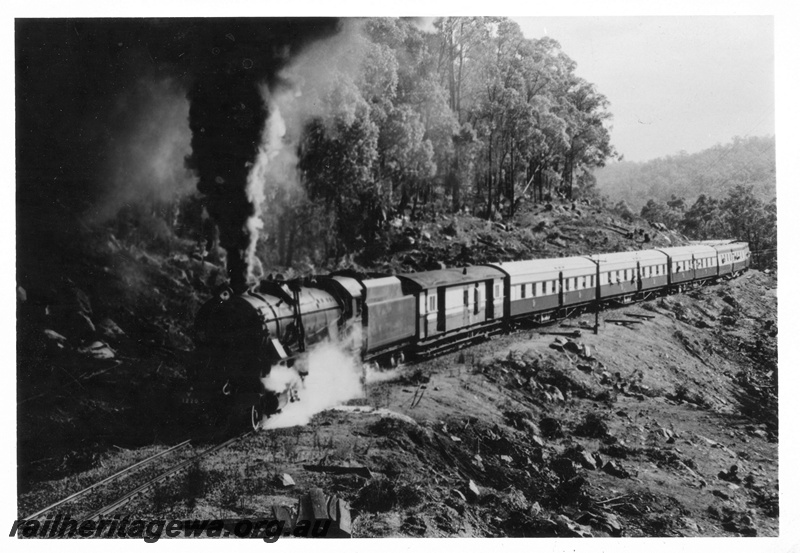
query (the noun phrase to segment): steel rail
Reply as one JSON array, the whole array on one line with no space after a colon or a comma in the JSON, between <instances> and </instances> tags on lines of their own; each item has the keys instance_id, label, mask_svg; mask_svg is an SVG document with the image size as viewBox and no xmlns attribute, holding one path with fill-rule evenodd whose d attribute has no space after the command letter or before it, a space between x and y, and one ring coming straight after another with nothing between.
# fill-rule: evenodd
<instances>
[{"instance_id":1,"label":"steel rail","mask_svg":"<svg viewBox=\"0 0 800 553\"><path fill-rule=\"evenodd\" d=\"M182 470L202 458L226 447L256 432L251 430L208 449L180 463L156 476L119 498L84 517L81 522L94 519L101 516L110 514L139 494L161 481Z\"/></svg>"},{"instance_id":2,"label":"steel rail","mask_svg":"<svg viewBox=\"0 0 800 553\"><path fill-rule=\"evenodd\" d=\"M170 453L187 446L192 440L186 440L166 450L151 456L119 471L99 481L32 514L26 517L25 520L31 520L37 518L56 507L73 500L104 484L109 482L132 470Z\"/></svg>"}]
</instances>

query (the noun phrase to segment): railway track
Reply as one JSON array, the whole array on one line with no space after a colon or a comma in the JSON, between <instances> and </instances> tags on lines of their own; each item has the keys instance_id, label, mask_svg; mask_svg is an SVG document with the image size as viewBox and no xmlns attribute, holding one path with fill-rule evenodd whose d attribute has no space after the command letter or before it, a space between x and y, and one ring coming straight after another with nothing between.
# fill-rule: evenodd
<instances>
[{"instance_id":1,"label":"railway track","mask_svg":"<svg viewBox=\"0 0 800 553\"><path fill-rule=\"evenodd\" d=\"M100 507L94 509L87 514L80 517L80 521L93 520L110 514L129 502L134 498L158 484L179 473L200 460L254 434L254 430L250 430L206 449L186 459L182 460L145 481ZM157 460L170 454L182 450L190 445L193 440L186 440L166 450L146 458L80 490L25 517L24 520L37 520L57 508L75 501L100 488L136 471L154 464Z\"/></svg>"}]
</instances>

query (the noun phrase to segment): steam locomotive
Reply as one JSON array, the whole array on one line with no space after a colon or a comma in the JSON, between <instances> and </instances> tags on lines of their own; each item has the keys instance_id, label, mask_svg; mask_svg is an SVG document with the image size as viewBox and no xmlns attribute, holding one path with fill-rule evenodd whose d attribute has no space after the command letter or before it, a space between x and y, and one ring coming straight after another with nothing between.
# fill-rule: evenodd
<instances>
[{"instance_id":1,"label":"steam locomotive","mask_svg":"<svg viewBox=\"0 0 800 553\"><path fill-rule=\"evenodd\" d=\"M747 243L705 240L688 246L560 258L508 262L385 276L344 273L293 280L267 279L240 295L222 289L198 311L195 324L196 358L190 377L192 387L184 401L234 412L248 412L254 429L258 429L263 418L277 413L298 397L308 370L303 361L308 348L326 339L347 339L363 361L393 366L408 356L427 355L479 339L524 319L541 323L611 304L624 304L736 276L750 267L750 253ZM263 382L277 367L286 367L296 377L279 390L268 389Z\"/></svg>"}]
</instances>

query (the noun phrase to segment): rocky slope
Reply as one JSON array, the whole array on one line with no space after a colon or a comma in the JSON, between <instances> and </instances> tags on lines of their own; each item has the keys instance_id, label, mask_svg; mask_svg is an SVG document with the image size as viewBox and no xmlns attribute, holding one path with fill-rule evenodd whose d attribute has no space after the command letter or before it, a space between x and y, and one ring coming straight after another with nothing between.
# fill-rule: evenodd
<instances>
[{"instance_id":1,"label":"rocky slope","mask_svg":"<svg viewBox=\"0 0 800 553\"><path fill-rule=\"evenodd\" d=\"M316 415L308 425L267 431L237 444L144 495L126 507L127 514L188 517L264 515L275 504L292 505L304 492L317 487L350 502L353 536L669 536L778 535L777 304L775 275L752 271L739 279L602 313L597 335L588 315L543 328L522 328L451 354L405 366L369 379L363 397ZM218 267L191 256L193 245L177 241L158 249L118 239L108 230L87 237L86 248L94 252L54 280L20 283L18 306L18 387L19 511L22 516L195 432L175 398L185 381L192 314L222 276ZM398 220L392 246L375 268L396 271L487 260L543 257L681 244L681 237L667 231L623 222L591 205L540 205L506 226L465 217L411 223ZM309 464L340 468L308 471Z\"/></svg>"}]
</instances>

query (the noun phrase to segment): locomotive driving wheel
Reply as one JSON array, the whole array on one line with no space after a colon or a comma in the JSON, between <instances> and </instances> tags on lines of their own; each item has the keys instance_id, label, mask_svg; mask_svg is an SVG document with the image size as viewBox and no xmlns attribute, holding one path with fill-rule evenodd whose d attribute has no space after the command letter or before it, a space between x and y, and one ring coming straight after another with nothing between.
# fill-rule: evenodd
<instances>
[{"instance_id":1,"label":"locomotive driving wheel","mask_svg":"<svg viewBox=\"0 0 800 553\"><path fill-rule=\"evenodd\" d=\"M253 430L257 432L261 429L261 424L264 416L263 399L264 398L260 397L256 401L251 407L251 425Z\"/></svg>"}]
</instances>

